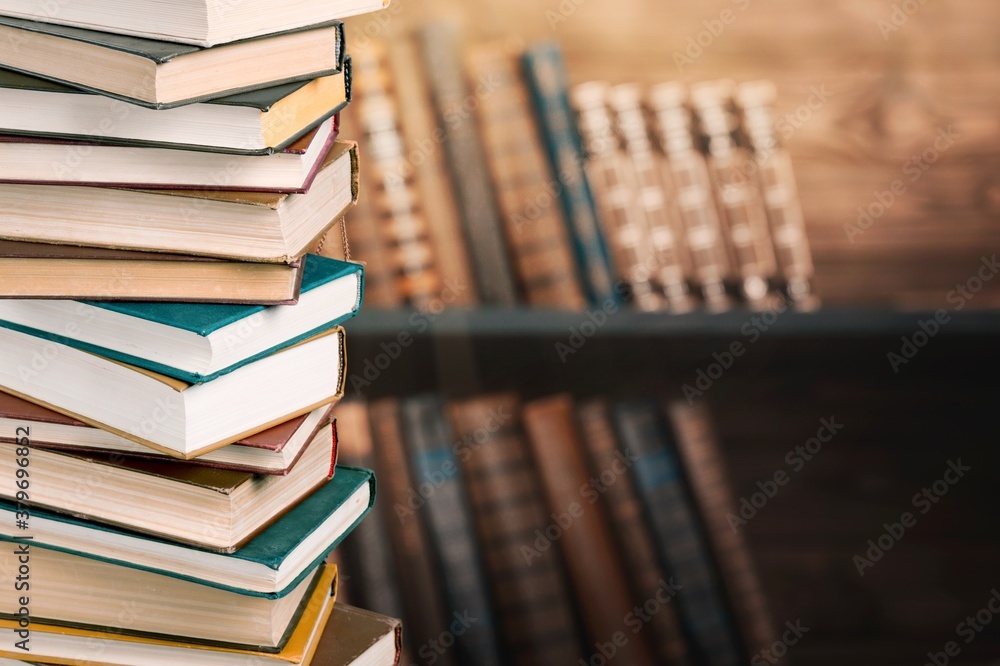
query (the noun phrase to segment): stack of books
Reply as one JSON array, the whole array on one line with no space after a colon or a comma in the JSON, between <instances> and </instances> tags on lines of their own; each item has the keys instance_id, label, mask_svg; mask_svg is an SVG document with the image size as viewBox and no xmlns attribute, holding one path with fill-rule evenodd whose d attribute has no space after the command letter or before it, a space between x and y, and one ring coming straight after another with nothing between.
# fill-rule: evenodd
<instances>
[{"instance_id":1,"label":"stack of books","mask_svg":"<svg viewBox=\"0 0 1000 666\"><path fill-rule=\"evenodd\" d=\"M387 308L436 304L569 309L630 307L643 312L717 312L734 308L816 310L820 304L813 287L814 267L790 157L780 144L774 115L775 87L768 82L709 81L690 87L672 81L650 87L594 81L571 86L559 45L542 43L525 48L509 41L476 44L463 53L458 26L442 21L380 43L376 38L354 54L356 68L367 73L358 82L350 127L372 158L365 187L373 196L350 213L357 255L369 264L370 305Z\"/></svg>"},{"instance_id":2,"label":"stack of books","mask_svg":"<svg viewBox=\"0 0 1000 666\"><path fill-rule=\"evenodd\" d=\"M350 101L352 72L340 17L382 9L388 0L307 0L290 6L217 0L86 0L54 6L34 1L0 0L0 323L0 539L7 542L0 557L2 657L58 664L309 664L318 653L324 663L395 663L400 630L398 621L335 605L338 571L327 560L342 538L360 522L375 501L374 473L337 464L338 441L333 409L343 392L346 359L342 323L360 311L364 289L363 266L311 254L357 199L358 146L337 140L340 110Z\"/></svg>"}]
</instances>

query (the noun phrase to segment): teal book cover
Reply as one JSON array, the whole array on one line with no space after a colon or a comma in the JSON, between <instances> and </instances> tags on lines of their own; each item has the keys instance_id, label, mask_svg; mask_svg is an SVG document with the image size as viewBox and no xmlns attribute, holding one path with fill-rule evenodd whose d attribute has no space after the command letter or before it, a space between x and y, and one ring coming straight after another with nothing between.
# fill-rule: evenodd
<instances>
[{"instance_id":1,"label":"teal book cover","mask_svg":"<svg viewBox=\"0 0 1000 666\"><path fill-rule=\"evenodd\" d=\"M366 484L370 492L368 504L363 513L292 580L279 591L267 593L224 585L209 579L193 577L178 571L141 565L126 559L118 559L100 556L80 550L64 547L37 537L31 541L32 547L46 548L169 576L249 596L281 598L293 589L320 564L364 518L372 508L376 494L375 477L373 471L338 465L333 478L241 548L231 554L222 554L209 551L200 551L218 559L218 569L225 569L228 561L240 560L261 565L276 571L290 554ZM157 543L169 548L190 551L197 550L192 547L43 510L32 508L31 519L56 522L109 534L112 539L138 540ZM14 525L13 514L18 511L15 503L0 499L0 515L9 514L10 520L3 520L4 527L0 533L0 541L19 541L22 535L11 534Z\"/></svg>"},{"instance_id":2,"label":"teal book cover","mask_svg":"<svg viewBox=\"0 0 1000 666\"><path fill-rule=\"evenodd\" d=\"M39 330L1 319L0 326L63 344L111 359L149 370L193 384L205 383L254 361L273 354L336 326L356 315L362 306L364 289L364 269L362 265L314 255L306 255L303 272L301 294L354 274L359 277L357 298L350 310L318 327L288 339L264 351L209 375L196 374L134 355L117 351L62 335ZM224 304L149 302L81 302L85 305L160 324L205 337L222 328L241 321L246 321L270 308L283 307L303 307L299 305L278 305L272 306Z\"/></svg>"},{"instance_id":3,"label":"teal book cover","mask_svg":"<svg viewBox=\"0 0 1000 666\"><path fill-rule=\"evenodd\" d=\"M568 94L568 81L560 47L552 43L543 43L528 49L523 57L526 80L535 102L539 123L553 173L558 175L561 186L560 195L576 257L581 280L592 303L599 304L611 299L617 302L620 297L615 290L611 261L598 218L595 204L584 169L584 156Z\"/></svg>"}]
</instances>

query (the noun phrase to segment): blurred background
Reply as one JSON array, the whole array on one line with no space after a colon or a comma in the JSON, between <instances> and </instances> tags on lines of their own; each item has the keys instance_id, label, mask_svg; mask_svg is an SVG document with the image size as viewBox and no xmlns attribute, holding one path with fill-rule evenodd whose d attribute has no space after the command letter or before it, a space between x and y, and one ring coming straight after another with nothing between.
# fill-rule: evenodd
<instances>
[{"instance_id":1,"label":"blurred background","mask_svg":"<svg viewBox=\"0 0 1000 666\"><path fill-rule=\"evenodd\" d=\"M343 115L341 136L362 143L362 201L344 226L352 258L369 264L365 313L350 325L349 402L339 415L342 441L370 442L344 453L380 473L379 513L347 541L345 595L372 610L403 615L411 663L496 663L1000 664L1000 635L992 615L1000 609L995 430L999 283L994 257L1000 242L1000 48L997 6L980 0L732 0L701 2L634 0L395 0L387 12L347 22L348 45L354 59L355 101ZM721 230L731 218L715 167L735 154L762 167L774 152L789 156L795 179L780 184L801 209L808 259L790 274L782 261L735 263L724 275L731 307L719 313L706 306L706 266L690 255L678 260L694 311L641 305L641 277L626 275L627 260L654 246L658 205L680 239L687 229L670 167L681 162L661 134L649 91L670 81L695 91L721 79L771 82L777 95L765 104L779 147L754 145L744 112L725 99L717 106L733 123L714 139L710 112L688 96L689 133L712 178ZM558 279L577 275L572 218L557 200L573 187L554 170L551 149L560 130L544 57L561 54L581 163L593 192L593 210L609 245L620 304L593 297L587 273L558 289ZM622 452L644 447L650 458L628 471L642 520L630 520L618 493L603 493L572 526L563 530L538 562L527 553L575 497L557 481L600 478L600 443ZM669 605L680 638L665 640L668 625L603 616L592 605L603 596L614 610L623 592L639 608L656 569L715 597L722 617L679 594ZM643 158L611 96L595 116L583 116L581 83L638 84L657 178L642 185ZM806 275L820 308L794 306L788 282ZM766 177L743 168L762 208L776 229ZM754 266L773 289L769 301L751 302L744 289ZM471 634L453 624L471 605L491 612ZM587 139L586 118L606 118L610 143ZM651 477L666 456L681 474L677 487ZM705 436L692 436L677 405L691 408ZM641 571L634 538L655 548ZM340 234L325 242L324 253L343 256ZM513 416L491 429L490 408ZM816 447L821 430L830 423L843 425ZM549 651L558 641L576 644L575 653ZM479 437L484 443L466 458L462 445ZM731 635L731 654L710 638ZM611 562L619 573L588 577ZM499 287L504 264L513 296ZM518 627L518 612L538 626ZM616 621L627 645L614 643ZM665 195L649 204L648 187Z\"/></svg>"}]
</instances>

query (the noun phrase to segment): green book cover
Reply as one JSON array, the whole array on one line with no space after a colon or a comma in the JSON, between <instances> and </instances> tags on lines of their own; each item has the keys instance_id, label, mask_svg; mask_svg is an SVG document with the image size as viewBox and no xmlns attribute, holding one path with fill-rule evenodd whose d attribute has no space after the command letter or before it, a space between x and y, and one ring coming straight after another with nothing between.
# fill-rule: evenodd
<instances>
[{"instance_id":1,"label":"green book cover","mask_svg":"<svg viewBox=\"0 0 1000 666\"><path fill-rule=\"evenodd\" d=\"M241 548L230 554L201 551L202 555L218 558L218 569L225 569L230 561L242 561L255 563L276 571L300 544L315 532L363 486L368 485L370 493L368 504L362 515L324 547L322 553L301 570L298 575L279 591L267 593L224 585L210 579L195 577L176 569L158 568L137 563L128 559L101 556L79 549L71 548L37 537L30 542L32 547L47 548L160 574L250 596L281 598L293 589L323 561L364 518L374 504L376 493L375 475L372 471L353 467L337 466L333 478ZM50 521L106 533L114 540L154 542L163 548L185 551L195 551L192 547L32 507L30 521ZM18 510L14 502L0 499L0 541L20 542L24 535L16 533L14 515Z\"/></svg>"}]
</instances>

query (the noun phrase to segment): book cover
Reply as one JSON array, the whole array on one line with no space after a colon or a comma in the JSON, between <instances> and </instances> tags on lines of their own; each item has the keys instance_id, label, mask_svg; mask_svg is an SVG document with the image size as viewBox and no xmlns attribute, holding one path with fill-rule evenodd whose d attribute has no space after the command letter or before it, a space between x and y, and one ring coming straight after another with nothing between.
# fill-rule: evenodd
<instances>
[{"instance_id":1,"label":"book cover","mask_svg":"<svg viewBox=\"0 0 1000 666\"><path fill-rule=\"evenodd\" d=\"M306 293L347 276L358 276L357 298L352 308L340 316L293 337L224 369L207 375L184 370L148 359L140 354L143 347L156 341L132 341L129 346L134 353L109 348L98 343L80 339L87 328L83 324L100 316L100 310L143 321L155 323L204 338L229 326L246 322L250 334L275 313L268 308L289 306L268 306L204 303L134 302L81 302L76 311L80 326L61 326L66 335L39 329L19 322L31 321L32 302L0 301L0 326L55 342L194 384L206 383L255 361L283 350L339 325L359 312L363 301L364 290L363 265L310 255L306 257L303 272L301 291ZM92 314L87 308L94 308L98 311Z\"/></svg>"},{"instance_id":2,"label":"book cover","mask_svg":"<svg viewBox=\"0 0 1000 666\"><path fill-rule=\"evenodd\" d=\"M467 399L449 404L449 411L458 443L463 442L459 455L480 540L484 547L484 558L494 598L507 663L549 666L556 664L575 664L583 658L583 641L574 607L572 594L566 583L560 543L546 540L545 531L554 525L541 495L540 484L521 429L519 400L515 394L498 394Z\"/></svg>"},{"instance_id":3,"label":"book cover","mask_svg":"<svg viewBox=\"0 0 1000 666\"><path fill-rule=\"evenodd\" d=\"M452 449L456 438L447 419L444 400L429 395L405 399L400 402L400 417L415 488L424 488L431 484L433 492L416 511L408 520L420 520L427 527L428 539L440 571L444 573L441 580L448 606L453 609L465 609L478 620L456 639L458 662L500 666L503 662L490 608L490 595L484 574L479 546L458 460Z\"/></svg>"},{"instance_id":4,"label":"book cover","mask_svg":"<svg viewBox=\"0 0 1000 666\"><path fill-rule=\"evenodd\" d=\"M684 625L690 637L693 653L699 656L707 666L735 666L746 663L737 631L726 602L725 591L715 571L713 555L698 519L697 510L685 484L680 463L670 441L667 429L655 404L643 402L616 403L612 410L622 453L634 455L635 461L631 473L662 562L667 570L684 589L674 597Z\"/></svg>"},{"instance_id":5,"label":"book cover","mask_svg":"<svg viewBox=\"0 0 1000 666\"><path fill-rule=\"evenodd\" d=\"M422 56L437 115L447 138L444 145L457 195L470 256L477 272L478 291L485 304L511 306L518 302L498 212L494 202L494 193L487 166L486 159L474 116L463 109L470 95L462 65L457 25L448 21L426 24L419 35Z\"/></svg>"},{"instance_id":6,"label":"book cover","mask_svg":"<svg viewBox=\"0 0 1000 666\"><path fill-rule=\"evenodd\" d=\"M584 168L583 151L568 97L569 85L560 47L553 43L543 43L529 49L524 55L525 75L534 99L541 130L553 172L558 175L558 181L561 187L560 199L569 225L569 232L576 252L578 265L582 271L581 280L592 303L602 304L609 299L617 302L620 295L614 290L614 273L593 198Z\"/></svg>"},{"instance_id":7,"label":"book cover","mask_svg":"<svg viewBox=\"0 0 1000 666\"><path fill-rule=\"evenodd\" d=\"M332 478L242 546L231 553L218 553L200 550L170 541L40 508L32 508L33 543L38 546L161 574L245 595L278 598L296 586L359 526L372 508L376 495L375 475L369 470L338 465ZM280 590L264 591L265 585L242 587L221 583L212 576L212 571L229 569L235 563L248 563L276 572L293 559L297 559L294 576L289 576ZM361 514L343 530L327 532L318 545L313 543L339 510L355 499L363 497L362 488L367 488L367 496ZM12 542L22 535L15 530L13 520L4 520L0 529L0 541ZM16 503L0 499L0 515L13 516L17 510ZM166 566L148 554L152 551L169 554L170 566ZM191 568L196 560L206 575L192 575ZM311 558L301 559L307 553L315 553Z\"/></svg>"},{"instance_id":8,"label":"book cover","mask_svg":"<svg viewBox=\"0 0 1000 666\"><path fill-rule=\"evenodd\" d=\"M356 663L370 664L374 666L395 666L401 662L402 628L400 620L346 605L339 597L319 645L313 666L349 666ZM342 590L339 596L343 597Z\"/></svg>"},{"instance_id":9,"label":"book cover","mask_svg":"<svg viewBox=\"0 0 1000 666\"><path fill-rule=\"evenodd\" d=\"M634 607L624 573L624 565L615 546L608 519L603 513L601 505L591 500L582 492L592 477L585 458L571 398L565 394L526 403L523 409L525 427L550 510L555 514L567 514L575 520L564 532L561 544L577 601L591 640L599 642L620 632L627 637L635 629L625 623ZM617 649L614 658L635 666L654 665L653 655L644 640L627 640L624 645L616 642Z\"/></svg>"}]
</instances>

